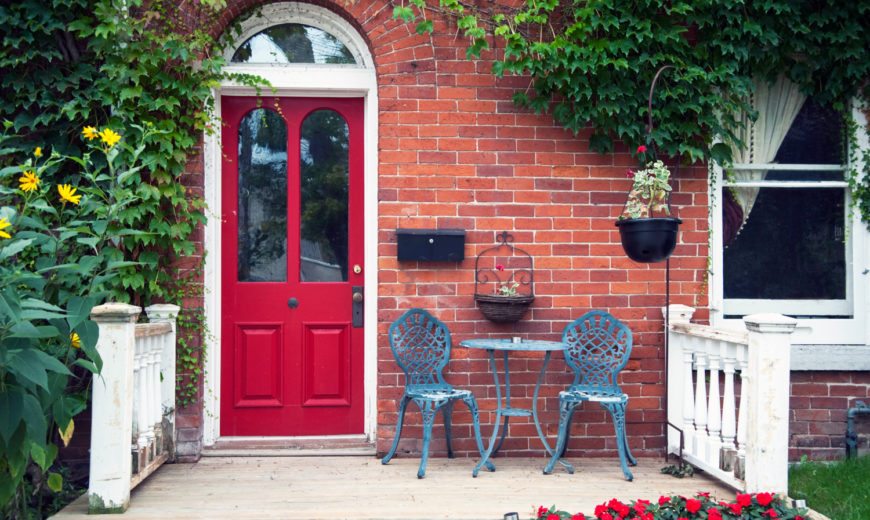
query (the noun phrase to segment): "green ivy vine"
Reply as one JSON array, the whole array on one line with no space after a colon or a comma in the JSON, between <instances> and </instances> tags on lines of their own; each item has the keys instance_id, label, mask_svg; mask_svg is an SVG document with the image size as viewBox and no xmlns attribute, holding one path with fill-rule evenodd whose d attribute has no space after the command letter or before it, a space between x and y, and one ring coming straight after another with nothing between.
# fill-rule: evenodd
<instances>
[{"instance_id":1,"label":"green ivy vine","mask_svg":"<svg viewBox=\"0 0 870 520\"><path fill-rule=\"evenodd\" d=\"M203 251L198 251L195 230L205 222L205 205L200 193L185 186L186 168L191 158L198 155L203 132L217 132L212 91L225 78L259 89L267 83L253 76L224 74L223 48L231 39L219 40L207 31L217 26L224 0L181 2L166 0L24 0L0 5L0 120L12 120L15 138L6 142L0 168L23 163L38 145L47 153L76 156L84 152L80 134L84 125L115 128L126 141L143 143L138 160L150 166L135 173L133 199L117 215L119 226L136 231L115 238L114 245L127 263L108 284L109 298L144 306L159 302L186 303L179 318L177 402L182 407L199 399L207 330L202 306L189 304L202 296ZM78 174L72 167L57 173L73 182ZM178 260L196 258L195 264L179 268ZM136 128L154 129L147 134Z\"/></svg>"},{"instance_id":2,"label":"green ivy vine","mask_svg":"<svg viewBox=\"0 0 870 520\"><path fill-rule=\"evenodd\" d=\"M771 79L782 73L820 103L834 106L849 122L849 140L854 143L858 132L868 132L853 121L850 102L855 99L865 107L870 96L870 4L862 2L768 0L731 2L705 0L527 0L513 6L457 0L439 0L437 5L421 0L394 0L393 17L415 25L419 34L449 26L468 39L466 56L471 60L488 53L495 76L514 75L531 77L531 87L514 93L516 105L551 114L558 123L575 133L590 128L590 149L603 153L612 151L619 141L630 151L640 144L655 147L658 153L691 161L713 160L727 165L733 147L742 147L735 116L743 111L754 114L748 100L754 78ZM852 160L848 176L855 206L870 226L870 164ZM653 99L655 127L649 135L647 125L649 87L657 70L666 64L675 66L661 77Z\"/></svg>"}]
</instances>

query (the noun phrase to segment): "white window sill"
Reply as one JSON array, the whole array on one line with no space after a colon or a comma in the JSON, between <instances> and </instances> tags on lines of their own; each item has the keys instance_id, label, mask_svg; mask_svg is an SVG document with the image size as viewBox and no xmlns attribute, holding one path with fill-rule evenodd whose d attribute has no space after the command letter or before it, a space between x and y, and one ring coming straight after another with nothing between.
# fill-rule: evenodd
<instances>
[{"instance_id":1,"label":"white window sill","mask_svg":"<svg viewBox=\"0 0 870 520\"><path fill-rule=\"evenodd\" d=\"M791 354L791 371L870 371L870 345L843 345L793 344Z\"/></svg>"}]
</instances>

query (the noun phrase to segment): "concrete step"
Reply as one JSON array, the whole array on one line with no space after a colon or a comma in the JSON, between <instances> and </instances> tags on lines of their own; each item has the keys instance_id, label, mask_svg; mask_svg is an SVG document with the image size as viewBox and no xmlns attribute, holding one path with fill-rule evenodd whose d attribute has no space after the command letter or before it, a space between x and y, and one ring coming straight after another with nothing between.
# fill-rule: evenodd
<instances>
[{"instance_id":1,"label":"concrete step","mask_svg":"<svg viewBox=\"0 0 870 520\"><path fill-rule=\"evenodd\" d=\"M342 436L307 437L227 437L218 439L214 445L203 448L202 456L207 457L310 457L343 456L375 457L376 453L375 446L367 440L364 435L344 435Z\"/></svg>"}]
</instances>

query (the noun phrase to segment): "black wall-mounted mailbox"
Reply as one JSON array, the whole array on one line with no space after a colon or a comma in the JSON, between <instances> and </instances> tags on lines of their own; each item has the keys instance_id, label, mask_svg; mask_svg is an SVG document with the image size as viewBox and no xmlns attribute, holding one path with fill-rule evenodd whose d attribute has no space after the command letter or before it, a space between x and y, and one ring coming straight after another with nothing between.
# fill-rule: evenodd
<instances>
[{"instance_id":1,"label":"black wall-mounted mailbox","mask_svg":"<svg viewBox=\"0 0 870 520\"><path fill-rule=\"evenodd\" d=\"M398 250L397 255L399 261L442 261L459 262L464 259L465 230L457 229L396 229Z\"/></svg>"}]
</instances>

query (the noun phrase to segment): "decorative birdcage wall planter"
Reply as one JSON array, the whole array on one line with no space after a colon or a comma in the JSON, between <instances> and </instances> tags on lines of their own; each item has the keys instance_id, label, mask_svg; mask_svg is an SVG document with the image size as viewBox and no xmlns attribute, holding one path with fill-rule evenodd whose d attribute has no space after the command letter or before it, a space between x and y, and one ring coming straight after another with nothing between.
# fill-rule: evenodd
<instances>
[{"instance_id":1,"label":"decorative birdcage wall planter","mask_svg":"<svg viewBox=\"0 0 870 520\"><path fill-rule=\"evenodd\" d=\"M475 263L475 299L482 314L488 319L496 323L514 323L522 318L534 300L534 274L532 257L523 249L513 246L514 237L505 231L498 235L496 246L484 250L477 257Z\"/></svg>"}]
</instances>

